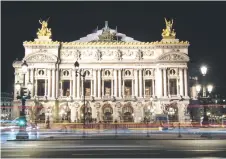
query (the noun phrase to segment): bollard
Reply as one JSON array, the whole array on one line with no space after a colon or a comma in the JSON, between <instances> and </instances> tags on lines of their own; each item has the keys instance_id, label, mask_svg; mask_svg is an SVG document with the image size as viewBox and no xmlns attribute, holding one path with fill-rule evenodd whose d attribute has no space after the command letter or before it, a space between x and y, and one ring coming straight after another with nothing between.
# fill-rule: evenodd
<instances>
[{"instance_id":1,"label":"bollard","mask_svg":"<svg viewBox=\"0 0 226 159\"><path fill-rule=\"evenodd\" d=\"M180 122L179 125L179 130L178 134L179 132L178 137L181 138L182 137L180 129Z\"/></svg>"}]
</instances>

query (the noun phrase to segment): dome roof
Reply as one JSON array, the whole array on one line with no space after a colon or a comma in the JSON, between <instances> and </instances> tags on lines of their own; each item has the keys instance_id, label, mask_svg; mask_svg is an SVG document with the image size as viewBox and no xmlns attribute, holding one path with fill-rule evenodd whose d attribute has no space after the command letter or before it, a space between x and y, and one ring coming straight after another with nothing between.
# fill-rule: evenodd
<instances>
[{"instance_id":1,"label":"dome roof","mask_svg":"<svg viewBox=\"0 0 226 159\"><path fill-rule=\"evenodd\" d=\"M117 32L117 29L115 29L115 30L108 27L108 23L106 20L105 25L105 27L104 28L100 30L97 29L93 32L95 33L88 34L87 36L83 37L78 40L74 41L75 42L85 42L100 41L104 40L109 41L114 40L110 38L114 38L115 39L114 41L132 42L140 42L136 40L135 40L131 37L129 37L122 33ZM106 39L103 39L104 38Z\"/></svg>"}]
</instances>

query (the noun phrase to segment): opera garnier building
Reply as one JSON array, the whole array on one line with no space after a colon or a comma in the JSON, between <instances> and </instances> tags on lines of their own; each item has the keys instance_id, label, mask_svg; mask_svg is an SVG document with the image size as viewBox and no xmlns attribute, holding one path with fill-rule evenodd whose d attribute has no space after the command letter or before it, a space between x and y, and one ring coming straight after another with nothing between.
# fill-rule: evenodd
<instances>
[{"instance_id":1,"label":"opera garnier building","mask_svg":"<svg viewBox=\"0 0 226 159\"><path fill-rule=\"evenodd\" d=\"M160 34L163 40L152 42L144 42L138 41L119 32L115 29L111 29L106 21L103 28L92 33L75 41L69 42L60 42L51 40L52 32L48 25L48 20L39 22L41 26L37 32L37 38L32 41L25 41L23 44L25 51L24 57L21 61L17 60L12 63L15 70L15 82L13 115L15 118L19 116L21 101L16 98L21 93L20 89L26 88L32 98L26 100L26 112L28 120L46 120L48 115L50 122L59 122L63 120L79 123L86 122L112 122L116 121L120 123L125 122L134 122L139 123L145 121L155 121L157 117L166 116L170 121L183 122L187 120L187 107L189 103L188 90L187 64L189 60L188 53L189 42L176 39L176 33L173 27L173 20L169 20L165 19L165 27ZM28 67L26 73L21 67L25 62ZM18 83L22 87L17 87Z\"/></svg>"}]
</instances>

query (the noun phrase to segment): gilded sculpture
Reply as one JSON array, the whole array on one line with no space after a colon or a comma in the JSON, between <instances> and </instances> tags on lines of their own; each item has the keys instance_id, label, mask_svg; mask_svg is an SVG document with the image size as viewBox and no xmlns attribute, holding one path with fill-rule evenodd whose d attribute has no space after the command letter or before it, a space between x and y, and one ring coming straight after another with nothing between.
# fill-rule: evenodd
<instances>
[{"instance_id":1,"label":"gilded sculpture","mask_svg":"<svg viewBox=\"0 0 226 159\"><path fill-rule=\"evenodd\" d=\"M172 29L173 23L173 19L168 21L167 20L165 17L165 21L166 27L167 28L163 29L162 36L164 38L175 38L176 34L173 28Z\"/></svg>"},{"instance_id":2,"label":"gilded sculpture","mask_svg":"<svg viewBox=\"0 0 226 159\"><path fill-rule=\"evenodd\" d=\"M41 25L41 30L39 27L37 34L38 37L45 36L49 37L50 38L52 34L51 32L51 28L48 28L48 20L50 19L45 20L47 21L41 20L39 20L39 22L42 26Z\"/></svg>"}]
</instances>

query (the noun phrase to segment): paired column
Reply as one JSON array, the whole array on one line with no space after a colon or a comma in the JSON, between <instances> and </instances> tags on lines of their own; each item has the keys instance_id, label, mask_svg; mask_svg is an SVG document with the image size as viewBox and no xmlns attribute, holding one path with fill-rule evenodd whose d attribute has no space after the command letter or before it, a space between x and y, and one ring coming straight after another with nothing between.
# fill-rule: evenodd
<instances>
[{"instance_id":1,"label":"paired column","mask_svg":"<svg viewBox=\"0 0 226 159\"><path fill-rule=\"evenodd\" d=\"M155 91L156 89L156 95L159 97L163 96L162 95L162 70L159 68L156 69L156 74L155 78L156 86Z\"/></svg>"},{"instance_id":2,"label":"paired column","mask_svg":"<svg viewBox=\"0 0 226 159\"><path fill-rule=\"evenodd\" d=\"M97 91L97 77L96 73L97 73L96 69L93 70L94 84L94 97L97 97L97 93L96 95Z\"/></svg>"},{"instance_id":3,"label":"paired column","mask_svg":"<svg viewBox=\"0 0 226 159\"><path fill-rule=\"evenodd\" d=\"M188 95L188 91L187 87L188 89L187 76L187 68L185 68L184 71L184 87L185 91L184 89L185 95L186 98Z\"/></svg>"},{"instance_id":4,"label":"paired column","mask_svg":"<svg viewBox=\"0 0 226 159\"><path fill-rule=\"evenodd\" d=\"M52 98L55 99L56 95L55 97L56 93L55 90L56 92L56 82L55 84L56 80L56 76L55 78L56 72L56 70L54 69L52 69ZM58 84L58 83L57 82L57 84Z\"/></svg>"},{"instance_id":5,"label":"paired column","mask_svg":"<svg viewBox=\"0 0 226 159\"><path fill-rule=\"evenodd\" d=\"M114 73L114 95L116 98L118 94L117 93L118 88L117 81L118 81L117 78L117 70L115 68Z\"/></svg>"},{"instance_id":6,"label":"paired column","mask_svg":"<svg viewBox=\"0 0 226 159\"><path fill-rule=\"evenodd\" d=\"M76 70L74 70L72 71L73 85L73 99L77 98L76 97L76 80L77 82L76 74Z\"/></svg>"},{"instance_id":7,"label":"paired column","mask_svg":"<svg viewBox=\"0 0 226 159\"><path fill-rule=\"evenodd\" d=\"M80 97L80 83L81 77L79 73L78 72L77 81L77 99L81 98ZM80 72L80 70L78 70L76 71Z\"/></svg>"},{"instance_id":8,"label":"paired column","mask_svg":"<svg viewBox=\"0 0 226 159\"><path fill-rule=\"evenodd\" d=\"M59 68L57 68L56 73L56 97L58 98L60 94L59 93Z\"/></svg>"},{"instance_id":9,"label":"paired column","mask_svg":"<svg viewBox=\"0 0 226 159\"><path fill-rule=\"evenodd\" d=\"M133 70L135 71L134 76L135 74L134 78L135 76L135 96L138 97L138 71L137 70Z\"/></svg>"},{"instance_id":10,"label":"paired column","mask_svg":"<svg viewBox=\"0 0 226 159\"><path fill-rule=\"evenodd\" d=\"M142 69L140 69L139 72L139 89L140 87L139 93L139 97L142 97L142 91L143 93L142 86L143 86L142 83Z\"/></svg>"},{"instance_id":11,"label":"paired column","mask_svg":"<svg viewBox=\"0 0 226 159\"><path fill-rule=\"evenodd\" d=\"M31 76L30 77L32 85L32 89L30 90L31 94L31 97L35 96L34 95L34 69L32 67L31 72ZM16 82L17 82L17 81L16 80Z\"/></svg>"},{"instance_id":12,"label":"paired column","mask_svg":"<svg viewBox=\"0 0 226 159\"><path fill-rule=\"evenodd\" d=\"M166 68L163 69L163 73L164 85L164 95L166 98L167 94L167 87L166 74Z\"/></svg>"},{"instance_id":13,"label":"paired column","mask_svg":"<svg viewBox=\"0 0 226 159\"><path fill-rule=\"evenodd\" d=\"M35 96L37 96L37 91L38 93L37 89L38 89L37 79L35 79ZM35 75L37 71L37 70L38 69L33 70L35 71Z\"/></svg>"},{"instance_id":14,"label":"paired column","mask_svg":"<svg viewBox=\"0 0 226 159\"><path fill-rule=\"evenodd\" d=\"M118 86L119 90L119 98L122 98L122 69L119 69L118 72L118 85L119 87Z\"/></svg>"},{"instance_id":15,"label":"paired column","mask_svg":"<svg viewBox=\"0 0 226 159\"><path fill-rule=\"evenodd\" d=\"M49 69L47 70L48 76L48 96L50 99L51 95L51 70Z\"/></svg>"},{"instance_id":16,"label":"paired column","mask_svg":"<svg viewBox=\"0 0 226 159\"><path fill-rule=\"evenodd\" d=\"M156 80L152 79L152 96L155 97L155 81Z\"/></svg>"},{"instance_id":17,"label":"paired column","mask_svg":"<svg viewBox=\"0 0 226 159\"><path fill-rule=\"evenodd\" d=\"M183 86L183 71L181 67L179 70L180 84L180 95L183 96L184 96L184 94L183 91L184 93Z\"/></svg>"},{"instance_id":18,"label":"paired column","mask_svg":"<svg viewBox=\"0 0 226 159\"><path fill-rule=\"evenodd\" d=\"M101 96L101 69L98 69L98 98L102 97Z\"/></svg>"}]
</instances>

